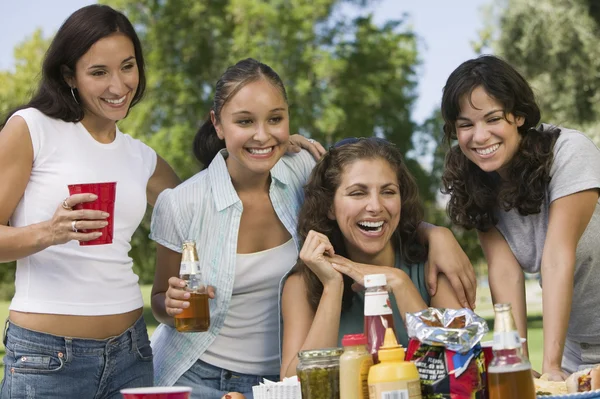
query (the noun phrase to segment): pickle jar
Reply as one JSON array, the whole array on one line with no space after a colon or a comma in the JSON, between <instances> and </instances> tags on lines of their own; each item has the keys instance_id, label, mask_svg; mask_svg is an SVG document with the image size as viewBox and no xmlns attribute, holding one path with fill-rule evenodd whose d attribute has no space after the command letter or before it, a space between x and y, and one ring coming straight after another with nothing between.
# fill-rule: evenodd
<instances>
[{"instance_id":1,"label":"pickle jar","mask_svg":"<svg viewBox=\"0 0 600 399\"><path fill-rule=\"evenodd\" d=\"M343 348L327 348L323 349L309 350L300 351L298 355L299 359L299 363L297 367L297 374L300 380L302 396L303 399L339 399L339 363L340 357L343 352Z\"/></svg>"}]
</instances>

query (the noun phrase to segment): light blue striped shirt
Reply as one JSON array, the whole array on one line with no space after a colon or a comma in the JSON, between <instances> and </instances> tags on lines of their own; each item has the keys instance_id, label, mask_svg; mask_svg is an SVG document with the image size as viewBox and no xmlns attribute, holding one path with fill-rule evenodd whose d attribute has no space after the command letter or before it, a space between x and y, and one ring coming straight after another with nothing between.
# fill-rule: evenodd
<instances>
[{"instance_id":1,"label":"light blue striped shirt","mask_svg":"<svg viewBox=\"0 0 600 399\"><path fill-rule=\"evenodd\" d=\"M216 298L210 301L211 325L207 333L180 333L170 326L160 324L151 338L154 358L155 384L161 386L171 386L195 363L213 341L223 326L232 294L235 272L238 233L242 214L242 203L233 186L225 163L226 151L222 150L215 158L206 170L199 173L175 188L163 191L157 199L152 218L150 239L174 251L181 252L182 244L185 240L194 240L197 245L199 258L207 283L216 288ZM276 214L292 237L298 249L297 217L304 198L303 188L315 163L311 155L304 150L296 154L287 154L272 168L269 195Z\"/></svg>"}]
</instances>

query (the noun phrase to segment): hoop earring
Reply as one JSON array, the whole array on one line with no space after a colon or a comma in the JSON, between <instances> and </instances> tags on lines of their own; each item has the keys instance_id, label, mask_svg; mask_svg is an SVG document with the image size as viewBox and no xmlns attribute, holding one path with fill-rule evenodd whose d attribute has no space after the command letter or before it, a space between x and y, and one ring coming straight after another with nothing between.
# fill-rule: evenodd
<instances>
[{"instance_id":1,"label":"hoop earring","mask_svg":"<svg viewBox=\"0 0 600 399\"><path fill-rule=\"evenodd\" d=\"M74 89L72 86L70 89L73 97L76 103L79 104L79 103L74 93Z\"/></svg>"}]
</instances>

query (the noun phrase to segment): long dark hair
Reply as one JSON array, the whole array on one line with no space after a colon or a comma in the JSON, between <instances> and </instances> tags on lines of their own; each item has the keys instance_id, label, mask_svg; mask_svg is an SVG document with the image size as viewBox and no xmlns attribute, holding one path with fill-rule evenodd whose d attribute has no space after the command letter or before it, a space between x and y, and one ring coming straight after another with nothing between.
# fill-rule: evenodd
<instances>
[{"instance_id":1,"label":"long dark hair","mask_svg":"<svg viewBox=\"0 0 600 399\"><path fill-rule=\"evenodd\" d=\"M220 117L222 109L227 102L240 90L248 84L262 79L266 79L272 84L280 90L283 97L287 103L287 96L284 84L279 76L271 67L252 58L247 58L229 67L218 80L215 89L213 104L211 110L214 112L217 122L220 122ZM202 163L203 168L207 168L210 163L220 150L225 148L225 142L218 137L209 113L209 115L196 134L193 143L193 150L195 157Z\"/></svg>"},{"instance_id":2,"label":"long dark hair","mask_svg":"<svg viewBox=\"0 0 600 399\"><path fill-rule=\"evenodd\" d=\"M451 73L444 88L441 109L444 120L444 139L449 146L457 137L455 124L460 112L460 102L466 95L468 99L477 87L482 87L486 93L502 105L505 120L508 114L524 118L524 123L517 129L522 138L518 149L507 167L508 178L504 180L495 172L488 173L482 170L464 155L458 145L452 146L446 156L442 193L451 194L447 209L449 216L453 223L467 229L476 228L484 232L498 223L494 211L499 208L504 210L517 209L521 215L538 214L550 179L550 169L553 159L553 148L560 131L557 127L548 130L536 129L540 119L540 111L531 87L519 72L505 61L495 56L485 55L465 62Z\"/></svg>"},{"instance_id":3,"label":"long dark hair","mask_svg":"<svg viewBox=\"0 0 600 399\"><path fill-rule=\"evenodd\" d=\"M386 161L397 174L402 204L400 220L393 236L394 246L400 246L403 260L408 263L423 261L426 256L425 248L419 243L416 228L423 218L423 209L419 197L418 187L415 180L407 168L399 149L385 140L370 138L357 140L356 142L331 148L315 166L305 187L305 198L299 214L298 230L301 241L305 240L310 230L318 231L326 235L332 244L336 254L347 256L343 236L337 222L328 218L328 213L333 203L335 194L340 184L344 170L349 165L359 160L378 159ZM306 282L308 299L312 309L316 310L323 291L323 286L319 279L306 265L299 261L294 270L301 274ZM352 280L344 275L343 309L347 309L351 306L353 293L351 288Z\"/></svg>"},{"instance_id":4,"label":"long dark hair","mask_svg":"<svg viewBox=\"0 0 600 399\"><path fill-rule=\"evenodd\" d=\"M139 77L139 82L137 90L132 100L131 107L138 103L143 96L146 84L143 55L140 41L132 25L125 15L106 5L93 4L79 9L69 16L59 29L46 52L42 67L42 74L38 89L29 102L10 112L2 125L3 126L11 115L18 110L31 107L35 108L50 117L60 119L66 122L76 122L83 119L84 111L80 104L74 98L70 87L65 79L65 75L74 76L77 61L99 40L117 32L125 34L133 42Z\"/></svg>"}]
</instances>

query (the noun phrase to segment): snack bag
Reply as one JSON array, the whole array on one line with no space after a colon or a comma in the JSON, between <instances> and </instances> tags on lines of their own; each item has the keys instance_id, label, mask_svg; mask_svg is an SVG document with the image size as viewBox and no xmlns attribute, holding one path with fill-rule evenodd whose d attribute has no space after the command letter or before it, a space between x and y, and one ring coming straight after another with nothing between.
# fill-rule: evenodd
<instances>
[{"instance_id":1,"label":"snack bag","mask_svg":"<svg viewBox=\"0 0 600 399\"><path fill-rule=\"evenodd\" d=\"M481 339L488 331L487 323L469 309L462 309L456 310L431 308L417 313L408 313L406 318L408 334L411 339L407 350L406 359L415 363L419 372L423 399L486 399L486 369L483 351L479 343Z\"/></svg>"}]
</instances>

